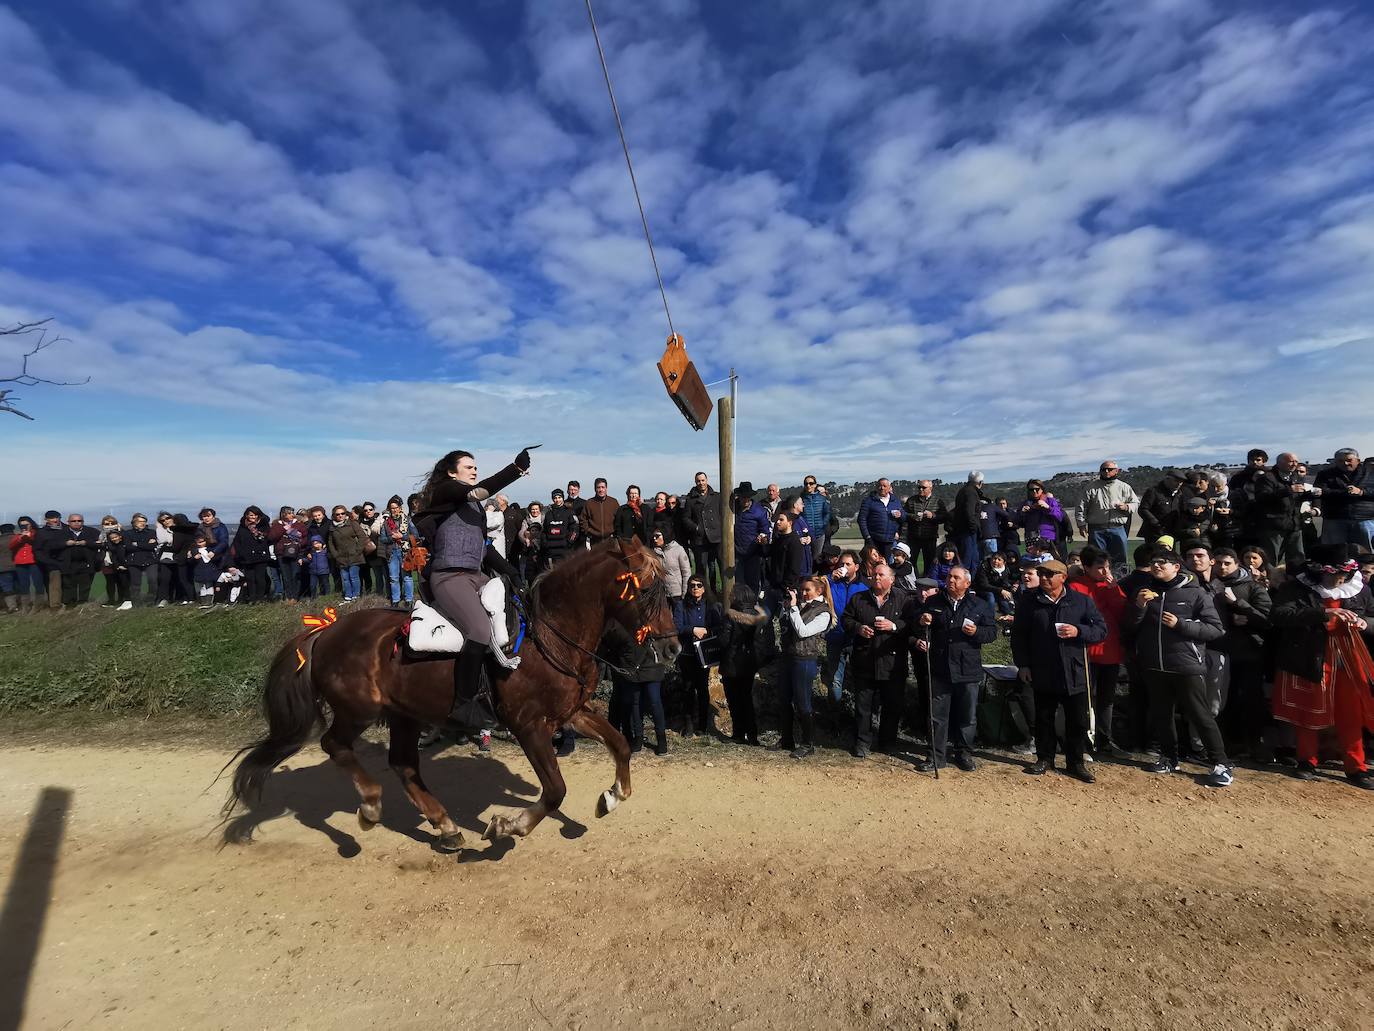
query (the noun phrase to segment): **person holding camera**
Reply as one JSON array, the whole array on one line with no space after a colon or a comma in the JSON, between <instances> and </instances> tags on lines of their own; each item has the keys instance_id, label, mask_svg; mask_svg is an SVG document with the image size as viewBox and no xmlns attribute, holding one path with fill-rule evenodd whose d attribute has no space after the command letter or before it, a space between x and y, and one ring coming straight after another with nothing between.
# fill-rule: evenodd
<instances>
[{"instance_id":1,"label":"person holding camera","mask_svg":"<svg viewBox=\"0 0 1374 1031\"><path fill-rule=\"evenodd\" d=\"M781 735L776 749L790 752L793 758L802 759L814 755L813 730L813 691L824 634L836 620L826 577L812 576L801 581L800 588L788 587L784 593L784 606L781 616L781 648L783 661L779 683L780 691ZM796 745L794 735L794 718L801 731L801 745Z\"/></svg>"}]
</instances>

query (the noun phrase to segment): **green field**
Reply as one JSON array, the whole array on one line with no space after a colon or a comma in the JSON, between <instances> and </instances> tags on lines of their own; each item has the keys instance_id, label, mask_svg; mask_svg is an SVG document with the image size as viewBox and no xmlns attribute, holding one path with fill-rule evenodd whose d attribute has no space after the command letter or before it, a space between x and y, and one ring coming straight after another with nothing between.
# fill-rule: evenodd
<instances>
[{"instance_id":1,"label":"green field","mask_svg":"<svg viewBox=\"0 0 1374 1031\"><path fill-rule=\"evenodd\" d=\"M8 715L78 713L100 717L138 717L183 716L197 719L242 718L257 713L265 673L276 650L300 628L301 615L311 607L275 604L251 606L221 606L208 610L190 607L117 611L92 605L86 609L0 618L0 711ZM983 650L988 664L1011 661L1006 637ZM772 710L773 691L760 689L761 709ZM765 684L772 679L770 670L760 675Z\"/></svg>"}]
</instances>

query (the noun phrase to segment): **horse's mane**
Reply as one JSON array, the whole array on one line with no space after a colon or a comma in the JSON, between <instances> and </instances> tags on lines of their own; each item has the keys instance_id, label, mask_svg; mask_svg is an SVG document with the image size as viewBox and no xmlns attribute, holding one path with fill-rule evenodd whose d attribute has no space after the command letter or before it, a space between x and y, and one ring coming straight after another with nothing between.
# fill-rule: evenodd
<instances>
[{"instance_id":1,"label":"horse's mane","mask_svg":"<svg viewBox=\"0 0 1374 1031\"><path fill-rule=\"evenodd\" d=\"M530 586L530 596L563 598L572 597L581 581L599 565L610 559L621 572L628 568L627 557L617 548L624 545L613 539L595 545L590 549L582 550L537 577ZM642 566L634 571L639 576L639 600L646 614L652 618L657 617L668 602L664 565L650 547L640 545Z\"/></svg>"}]
</instances>

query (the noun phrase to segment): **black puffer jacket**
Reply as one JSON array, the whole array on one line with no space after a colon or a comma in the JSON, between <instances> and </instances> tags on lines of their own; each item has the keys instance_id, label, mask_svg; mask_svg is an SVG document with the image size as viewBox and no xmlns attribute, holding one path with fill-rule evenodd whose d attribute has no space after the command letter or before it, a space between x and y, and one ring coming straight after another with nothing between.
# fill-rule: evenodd
<instances>
[{"instance_id":1,"label":"black puffer jacket","mask_svg":"<svg viewBox=\"0 0 1374 1031\"><path fill-rule=\"evenodd\" d=\"M124 536L126 563L130 568L144 568L154 565L157 560L157 546L156 531L149 525L140 530L132 529L125 531Z\"/></svg>"},{"instance_id":2,"label":"black puffer jacket","mask_svg":"<svg viewBox=\"0 0 1374 1031\"><path fill-rule=\"evenodd\" d=\"M1285 582L1276 589L1269 618L1276 667L1311 681L1320 681L1327 640L1326 624L1328 612L1315 588L1303 576ZM1367 644L1374 648L1374 600L1367 585L1363 585L1352 596L1341 600L1340 607L1356 613L1371 626L1362 634Z\"/></svg>"},{"instance_id":3,"label":"black puffer jacket","mask_svg":"<svg viewBox=\"0 0 1374 1031\"><path fill-rule=\"evenodd\" d=\"M1173 524L1175 513L1179 510L1181 482L1167 476L1157 484L1145 490L1142 495L1138 507L1138 514L1142 522L1141 532L1144 540L1151 544L1161 536L1169 532Z\"/></svg>"},{"instance_id":4,"label":"black puffer jacket","mask_svg":"<svg viewBox=\"0 0 1374 1031\"><path fill-rule=\"evenodd\" d=\"M1180 572L1173 581L1165 585L1154 578L1148 588L1156 594L1142 609L1136 605L1134 596L1128 598L1127 621L1123 628L1123 635L1133 642L1133 651L1142 669L1192 675L1208 674L1207 643L1219 640L1224 635L1225 629L1209 592L1201 586L1192 574ZM1165 626L1162 617L1167 610L1180 620L1174 627Z\"/></svg>"},{"instance_id":5,"label":"black puffer jacket","mask_svg":"<svg viewBox=\"0 0 1374 1031\"><path fill-rule=\"evenodd\" d=\"M1252 578L1246 569L1241 568L1229 577L1214 577L1209 585L1216 608L1227 633L1214 646L1219 650L1242 662L1257 662L1263 657L1263 633L1268 627L1272 603L1267 589ZM1229 601L1224 594L1229 588L1236 601Z\"/></svg>"}]
</instances>

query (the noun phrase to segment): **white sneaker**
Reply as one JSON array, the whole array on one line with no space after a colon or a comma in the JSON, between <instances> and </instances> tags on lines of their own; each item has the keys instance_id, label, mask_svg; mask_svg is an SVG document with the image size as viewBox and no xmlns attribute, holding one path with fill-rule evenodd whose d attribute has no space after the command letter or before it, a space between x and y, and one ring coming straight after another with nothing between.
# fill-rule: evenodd
<instances>
[{"instance_id":1,"label":"white sneaker","mask_svg":"<svg viewBox=\"0 0 1374 1031\"><path fill-rule=\"evenodd\" d=\"M1229 786L1232 782L1233 778L1231 769L1221 764L1216 764L1204 781L1206 785L1212 787L1222 787Z\"/></svg>"},{"instance_id":2,"label":"white sneaker","mask_svg":"<svg viewBox=\"0 0 1374 1031\"><path fill-rule=\"evenodd\" d=\"M167 607L169 603L167 599L164 599L157 602L157 607Z\"/></svg>"},{"instance_id":3,"label":"white sneaker","mask_svg":"<svg viewBox=\"0 0 1374 1031\"><path fill-rule=\"evenodd\" d=\"M133 603L130 601L126 601L118 606L118 611L127 611L133 609Z\"/></svg>"}]
</instances>

